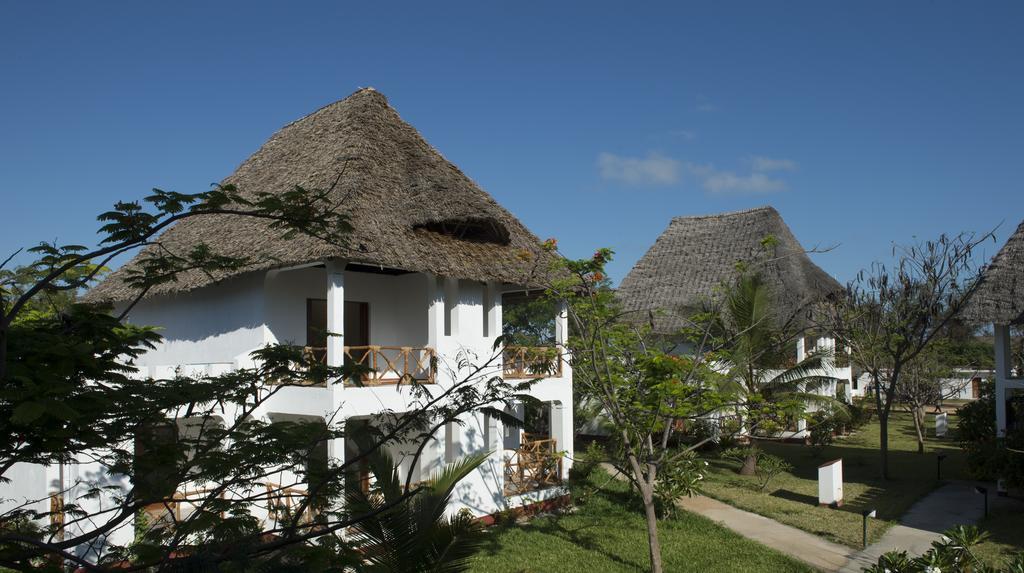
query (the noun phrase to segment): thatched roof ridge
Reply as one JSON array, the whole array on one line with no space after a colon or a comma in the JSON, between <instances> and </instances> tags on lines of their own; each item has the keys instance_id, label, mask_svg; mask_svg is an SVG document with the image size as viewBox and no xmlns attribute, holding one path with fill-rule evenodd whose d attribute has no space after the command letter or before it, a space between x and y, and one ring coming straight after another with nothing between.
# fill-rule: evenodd
<instances>
[{"instance_id":1,"label":"thatched roof ridge","mask_svg":"<svg viewBox=\"0 0 1024 573\"><path fill-rule=\"evenodd\" d=\"M180 252L202 242L221 254L255 256L259 261L240 271L210 277L198 272L184 273L176 282L153 288L150 295L188 291L244 273L339 258L355 263L475 280L530 284L531 274L547 256L539 247L539 241L524 225L423 139L419 133L399 116L382 94L368 87L284 126L222 182L235 184L241 193L286 191L298 186L324 190L336 183L333 197L349 214L354 230L346 245L330 245L304 235L286 240L260 220L235 216L203 216L182 220L158 238L165 248ZM145 250L89 292L90 300L125 300L134 295L123 279L145 254Z\"/></svg>"},{"instance_id":2,"label":"thatched roof ridge","mask_svg":"<svg viewBox=\"0 0 1024 573\"><path fill-rule=\"evenodd\" d=\"M1024 222L1022 222L985 269L982 275L981 282L968 304L966 311L967 319L977 323L1014 324L1024 324Z\"/></svg>"},{"instance_id":3,"label":"thatched roof ridge","mask_svg":"<svg viewBox=\"0 0 1024 573\"><path fill-rule=\"evenodd\" d=\"M646 320L653 312L655 331L670 335L684 326L686 317L720 294L722 286L738 277L736 262L743 261L750 263L764 258L762 240L771 235L777 242L773 256L756 267L772 288L779 314L789 317L812 302L843 288L838 282L810 260L803 248L774 208L766 206L747 210L709 215L676 217L624 279L619 288L619 295L625 310L636 320Z\"/></svg>"}]
</instances>

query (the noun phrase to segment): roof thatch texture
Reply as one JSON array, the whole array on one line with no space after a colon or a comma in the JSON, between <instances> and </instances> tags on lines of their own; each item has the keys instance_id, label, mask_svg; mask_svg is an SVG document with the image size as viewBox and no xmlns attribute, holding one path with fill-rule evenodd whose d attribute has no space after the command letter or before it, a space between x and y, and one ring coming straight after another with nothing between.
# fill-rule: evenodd
<instances>
[{"instance_id":1,"label":"roof thatch texture","mask_svg":"<svg viewBox=\"0 0 1024 573\"><path fill-rule=\"evenodd\" d=\"M1003 324L1024 324L1024 223L1023 221L983 272L981 282L968 304L966 311L967 318L973 322Z\"/></svg>"},{"instance_id":2,"label":"roof thatch texture","mask_svg":"<svg viewBox=\"0 0 1024 573\"><path fill-rule=\"evenodd\" d=\"M759 272L772 289L778 319L789 320L809 304L843 288L837 281L812 262L775 209L769 206L743 211L704 216L676 217L625 278L619 288L620 301L632 320L646 321L653 315L654 331L671 335L686 325L686 318L720 296L723 287L738 277L737 263L743 261ZM776 241L773 255L766 256L762 241L771 235Z\"/></svg>"},{"instance_id":3,"label":"roof thatch texture","mask_svg":"<svg viewBox=\"0 0 1024 573\"><path fill-rule=\"evenodd\" d=\"M243 193L288 191L298 185L311 189L334 189L334 200L341 202L354 228L346 246L331 245L304 235L285 240L261 220L239 216L200 216L181 221L158 237L164 248L182 253L195 244L206 244L219 254L253 256L259 261L243 270L211 277L199 272L182 273L176 282L153 288L149 295L189 291L239 274L339 258L355 263L476 280L528 284L531 272L546 255L539 248L538 239L490 196L425 141L414 128L401 119L382 94L372 89L362 89L280 129L226 180ZM126 300L135 294L124 281L125 272L147 254L145 250L89 292L89 300Z\"/></svg>"}]
</instances>

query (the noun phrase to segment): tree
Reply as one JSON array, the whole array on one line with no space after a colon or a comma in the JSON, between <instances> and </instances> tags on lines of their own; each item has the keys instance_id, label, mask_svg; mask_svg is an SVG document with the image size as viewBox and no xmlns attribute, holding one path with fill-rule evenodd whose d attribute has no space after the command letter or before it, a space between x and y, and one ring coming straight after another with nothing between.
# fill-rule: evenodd
<instances>
[{"instance_id":1,"label":"tree","mask_svg":"<svg viewBox=\"0 0 1024 573\"><path fill-rule=\"evenodd\" d=\"M42 512L32 503L6 508L0 514L0 567L57 567L65 560L87 570L141 570L173 566L327 570L349 565L363 547L340 538L336 533L408 505L425 487L411 484L411 471L400 494L366 514L340 503L355 482L351 473L392 442L427 439L437 427L469 412L496 408L511 400L516 388L504 383L494 368L495 357L477 364L472 356L460 357L457 383L441 389L411 382L412 410L383 419L373 441L342 463L321 455L325 443L346 438L344 423L329 416L325 423L268 423L252 415L273 396L289 386L359 380L359 367L328 367L299 347L272 344L253 353L253 366L217 376L175 376L164 379L141 379L132 363L161 339L153 327L123 323L122 318L149 290L187 271L213 273L246 267L247 257L225 257L206 245L196 245L187 252L173 252L155 243L155 236L175 222L192 217L247 217L265 220L270 230L288 237L303 234L335 245L344 243L350 228L342 205L331 201L331 190L294 189L281 194L243 193L227 185L203 193L185 194L157 190L140 202L119 203L101 216L99 246L42 244L29 250L38 257L31 265L0 274L0 479L7 479L18 464L56 465L79 461L99 469L97 478L60 486L58 506ZM128 278L139 294L116 317L109 306L78 304L72 294L90 283L114 257L146 247L140 272ZM135 542L119 547L106 545L108 535L136 524ZM266 527L249 510L260 507L269 518ZM104 482L120 476L130 479L130 485Z\"/></svg>"},{"instance_id":2,"label":"tree","mask_svg":"<svg viewBox=\"0 0 1024 573\"><path fill-rule=\"evenodd\" d=\"M813 392L833 379L822 374L822 370L830 356L820 352L811 354L798 363L792 364L793 345L800 331L793 326L793 317L780 316L772 306L770 288L757 273L747 272L740 275L733 285L728 286L722 311L713 311L701 319L709 322L717 336L718 353L729 371L721 380L729 394L736 396L740 424L748 435L772 436L783 430L794 420L803 416L808 404L822 406L836 412L844 412L843 408L833 396L824 396ZM758 452L753 442L739 473L753 476L757 469Z\"/></svg>"},{"instance_id":3,"label":"tree","mask_svg":"<svg viewBox=\"0 0 1024 573\"><path fill-rule=\"evenodd\" d=\"M973 261L974 247L993 236L988 233L979 238L972 235L941 236L936 240L893 249L895 260L891 266L876 262L848 285L844 296L835 298L823 307L826 324L840 343L850 348L852 362L862 371L868 374L875 389L874 399L880 425L880 471L883 479L888 479L888 424L891 411L897 400L897 390L907 369L961 312L978 284L979 272Z\"/></svg>"},{"instance_id":4,"label":"tree","mask_svg":"<svg viewBox=\"0 0 1024 573\"><path fill-rule=\"evenodd\" d=\"M679 356L666 353L648 328L625 322L603 270L613 253L602 248L590 259L564 262L559 274L563 277L548 287L547 295L565 305L570 323L568 354L573 365L574 391L590 398L598 404L612 432L609 448L610 463L637 488L642 501L647 527L651 570L659 573L663 570L658 532L657 499L659 492L679 496L691 493L705 466L692 453L701 443L679 448L673 443L680 427L724 406L723 398L709 379L716 376L707 353ZM674 503L675 498L662 501L667 505ZM554 250L554 243L549 240L547 248Z\"/></svg>"},{"instance_id":5,"label":"tree","mask_svg":"<svg viewBox=\"0 0 1024 573\"><path fill-rule=\"evenodd\" d=\"M958 384L943 385L942 379L954 376L954 368L950 361L951 354L948 349L951 345L946 339L939 339L932 343L915 358L907 363L900 381L896 389L896 399L910 410L914 424L919 454L924 454L926 411L928 406L941 404L943 400L956 396L970 381L965 381Z\"/></svg>"}]
</instances>

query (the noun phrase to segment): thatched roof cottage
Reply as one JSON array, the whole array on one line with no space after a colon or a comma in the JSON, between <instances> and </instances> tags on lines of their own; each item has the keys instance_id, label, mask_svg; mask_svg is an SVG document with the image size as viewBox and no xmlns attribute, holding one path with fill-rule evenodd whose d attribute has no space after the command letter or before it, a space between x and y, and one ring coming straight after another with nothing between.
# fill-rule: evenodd
<instances>
[{"instance_id":1,"label":"thatched roof cottage","mask_svg":"<svg viewBox=\"0 0 1024 573\"><path fill-rule=\"evenodd\" d=\"M787 318L803 310L811 303L843 289L837 280L813 263L774 207L766 206L748 210L710 215L676 217L624 279L618 290L625 311L633 313L636 320L647 320L652 313L655 331L672 335L685 325L686 317L720 294L722 287L738 277L737 263L760 261L757 267L772 289L780 316ZM775 240L774 255L766 257L762 241L770 236Z\"/></svg>"},{"instance_id":2,"label":"thatched roof cottage","mask_svg":"<svg viewBox=\"0 0 1024 573\"><path fill-rule=\"evenodd\" d=\"M978 323L990 323L994 325L997 435L1005 436L1008 429L1024 427L1024 379L1020 371L1013 377L1010 327L1024 325L1024 222L1022 222L1006 243L995 256L983 272L981 280L966 309L967 318Z\"/></svg>"}]
</instances>

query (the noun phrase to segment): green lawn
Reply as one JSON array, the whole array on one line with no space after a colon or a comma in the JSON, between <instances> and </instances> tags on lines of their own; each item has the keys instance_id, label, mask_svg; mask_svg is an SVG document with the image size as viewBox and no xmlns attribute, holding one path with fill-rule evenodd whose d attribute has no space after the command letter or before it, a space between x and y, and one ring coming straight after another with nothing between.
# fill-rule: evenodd
<instances>
[{"instance_id":1,"label":"green lawn","mask_svg":"<svg viewBox=\"0 0 1024 573\"><path fill-rule=\"evenodd\" d=\"M978 556L989 564L995 566L1001 564L1017 553L1024 551L1024 512L1007 510L998 510L991 513L989 517L978 523L978 527L989 533L991 537L974 550Z\"/></svg>"},{"instance_id":2,"label":"green lawn","mask_svg":"<svg viewBox=\"0 0 1024 573\"><path fill-rule=\"evenodd\" d=\"M488 543L475 559L471 571L494 573L571 572L592 573L647 571L648 565L646 529L638 501L626 483L611 479L602 470L596 470L588 483L601 486L601 492L582 498L575 496L579 503L574 514L539 517L524 525L496 526L489 530ZM681 516L660 522L660 535L666 571L679 572L727 571L734 572L807 572L811 569L760 544L746 539L704 518L685 513Z\"/></svg>"},{"instance_id":3,"label":"green lawn","mask_svg":"<svg viewBox=\"0 0 1024 573\"><path fill-rule=\"evenodd\" d=\"M879 480L879 427L876 419L852 436L837 439L835 444L818 450L798 444L763 442L759 444L765 451L783 457L795 467L794 471L777 477L764 492L758 491L755 478L737 475L734 464L719 460L711 460L710 473L702 488L706 494L746 510L760 514L852 547L860 547L862 540L862 509L870 507L878 510L878 519L869 520L869 541L877 539L916 501L936 487L936 452L942 452L948 455L942 464L943 479L966 479L964 454L955 442L955 436L939 439L929 436L926 441L926 454L917 454L912 420L909 414L895 413L891 415L889 432L891 481ZM822 462L843 458L845 506L838 509L817 507L817 468ZM950 430L955 429L956 417L949 415Z\"/></svg>"}]
</instances>

